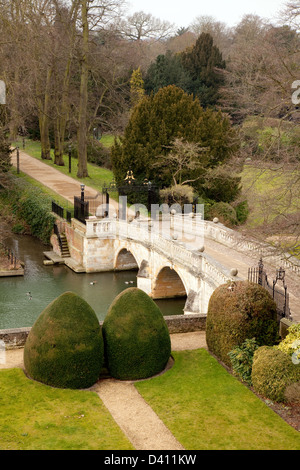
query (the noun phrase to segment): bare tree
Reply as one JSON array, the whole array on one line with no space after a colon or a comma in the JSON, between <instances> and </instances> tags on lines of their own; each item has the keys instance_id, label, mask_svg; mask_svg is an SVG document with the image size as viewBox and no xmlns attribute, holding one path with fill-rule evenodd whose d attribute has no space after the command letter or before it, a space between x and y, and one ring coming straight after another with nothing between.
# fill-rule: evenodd
<instances>
[{"instance_id":1,"label":"bare tree","mask_svg":"<svg viewBox=\"0 0 300 470\"><path fill-rule=\"evenodd\" d=\"M207 15L203 15L195 18L188 29L198 36L203 33L207 33L211 35L213 39L214 43L222 53L223 57L226 58L228 57L233 38L233 33L232 29L227 26L224 22L217 21L214 17Z\"/></svg>"},{"instance_id":2,"label":"bare tree","mask_svg":"<svg viewBox=\"0 0 300 470\"><path fill-rule=\"evenodd\" d=\"M191 142L186 142L177 137L169 148L170 152L165 155L159 156L156 163L152 166L162 168L169 174L171 174L174 187L175 186L179 185L182 186L197 181L203 176L204 169L208 162L208 148L202 148L199 144ZM193 177L190 175L196 175Z\"/></svg>"},{"instance_id":3,"label":"bare tree","mask_svg":"<svg viewBox=\"0 0 300 470\"><path fill-rule=\"evenodd\" d=\"M160 40L165 39L171 36L175 31L175 26L167 21L163 21L153 16L142 11L139 11L130 16L127 17L126 20L121 20L119 24L119 28L121 32L127 39L135 41L148 40Z\"/></svg>"},{"instance_id":4,"label":"bare tree","mask_svg":"<svg viewBox=\"0 0 300 470\"><path fill-rule=\"evenodd\" d=\"M79 16L82 34L81 35L80 66L81 70L80 75L80 92L78 114L77 136L78 154L78 168L77 177L88 177L87 162L87 132L88 128L87 117L88 93L89 58L90 44L90 33L93 31L98 31L112 23L115 18L120 16L121 10L124 4L124 0L104 0L100 1L86 0L80 0L80 14Z\"/></svg>"}]
</instances>

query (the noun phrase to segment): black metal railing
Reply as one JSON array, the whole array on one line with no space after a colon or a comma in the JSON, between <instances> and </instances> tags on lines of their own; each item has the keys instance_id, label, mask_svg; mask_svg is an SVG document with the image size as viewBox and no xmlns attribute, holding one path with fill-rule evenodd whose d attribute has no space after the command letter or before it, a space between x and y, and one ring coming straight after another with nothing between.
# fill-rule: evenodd
<instances>
[{"instance_id":1,"label":"black metal railing","mask_svg":"<svg viewBox=\"0 0 300 470\"><path fill-rule=\"evenodd\" d=\"M52 212L53 212L57 215L62 218L64 218L64 208L60 206L54 201L52 201Z\"/></svg>"},{"instance_id":2,"label":"black metal railing","mask_svg":"<svg viewBox=\"0 0 300 470\"><path fill-rule=\"evenodd\" d=\"M275 302L277 306L277 311L278 315L282 318L286 318L292 321L292 318L289 306L289 295L287 291L287 287L285 283L285 271L281 268L278 270L276 270L276 279L271 283L269 282L267 274L264 268L262 259L260 259L257 267L249 268L248 271L248 280L251 282L257 283L266 289L272 297ZM283 282L283 289L276 285L279 280Z\"/></svg>"},{"instance_id":3,"label":"black metal railing","mask_svg":"<svg viewBox=\"0 0 300 470\"><path fill-rule=\"evenodd\" d=\"M72 214L71 210L66 210L61 206L54 201L52 201L52 212L56 214L58 216L63 219L66 219L68 223L71 223L72 215Z\"/></svg>"}]
</instances>

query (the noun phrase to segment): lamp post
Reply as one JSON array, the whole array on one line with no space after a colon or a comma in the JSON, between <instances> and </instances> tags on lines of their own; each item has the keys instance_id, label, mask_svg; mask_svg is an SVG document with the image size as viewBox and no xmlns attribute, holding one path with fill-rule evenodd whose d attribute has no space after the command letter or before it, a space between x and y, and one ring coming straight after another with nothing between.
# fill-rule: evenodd
<instances>
[{"instance_id":1,"label":"lamp post","mask_svg":"<svg viewBox=\"0 0 300 470\"><path fill-rule=\"evenodd\" d=\"M81 201L84 202L84 196L85 184L81 184L80 187L81 185Z\"/></svg>"},{"instance_id":2,"label":"lamp post","mask_svg":"<svg viewBox=\"0 0 300 470\"><path fill-rule=\"evenodd\" d=\"M285 295L284 298L284 302L283 313L285 318L287 315L287 287L285 283L285 270L281 267L277 270L276 271L276 278L277 279L273 280L273 298L275 301L275 286L278 280L281 281L282 281Z\"/></svg>"}]
</instances>

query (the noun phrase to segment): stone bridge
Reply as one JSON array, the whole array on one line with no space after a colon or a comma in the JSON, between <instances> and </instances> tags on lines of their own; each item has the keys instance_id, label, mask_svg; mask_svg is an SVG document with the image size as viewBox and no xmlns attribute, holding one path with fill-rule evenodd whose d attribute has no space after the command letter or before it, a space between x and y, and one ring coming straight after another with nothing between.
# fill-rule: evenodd
<instances>
[{"instance_id":1,"label":"stone bridge","mask_svg":"<svg viewBox=\"0 0 300 470\"><path fill-rule=\"evenodd\" d=\"M137 286L154 299L186 297L186 301L184 309L184 314L206 314L210 297L216 288L229 280L238 279L236 270L226 268L205 252L203 244L204 240L204 223L199 216L187 216L173 217L171 215L162 221L156 222L150 219L135 219L129 222L115 218L108 219L88 218L85 225L72 218L71 225L60 220L60 231L65 233L69 247L70 257L64 262L75 271L88 273L106 271L137 270ZM55 253L60 254L59 245L54 234L51 241Z\"/></svg>"}]
</instances>

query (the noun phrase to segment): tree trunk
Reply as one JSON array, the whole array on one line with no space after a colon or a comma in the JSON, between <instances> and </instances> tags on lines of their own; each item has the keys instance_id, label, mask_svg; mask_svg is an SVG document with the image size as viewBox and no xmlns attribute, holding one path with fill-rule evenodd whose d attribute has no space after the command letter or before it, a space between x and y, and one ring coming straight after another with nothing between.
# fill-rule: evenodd
<instances>
[{"instance_id":1,"label":"tree trunk","mask_svg":"<svg viewBox=\"0 0 300 470\"><path fill-rule=\"evenodd\" d=\"M82 14L83 36L81 68L80 100L79 105L78 127L77 132L78 160L78 169L77 176L80 178L88 176L87 163L87 109L88 91L87 87L88 83L88 68L87 59L89 35L89 30L87 14L87 0L82 0Z\"/></svg>"},{"instance_id":2,"label":"tree trunk","mask_svg":"<svg viewBox=\"0 0 300 470\"><path fill-rule=\"evenodd\" d=\"M40 126L41 148L41 158L44 159L51 160L50 150L49 127L49 115L50 93L50 86L52 74L52 68L51 65L48 69L47 74L45 92L43 105L43 109L40 110Z\"/></svg>"},{"instance_id":3,"label":"tree trunk","mask_svg":"<svg viewBox=\"0 0 300 470\"><path fill-rule=\"evenodd\" d=\"M55 121L54 126L54 136L55 140L54 155L54 163L59 166L64 166L63 153L63 146L61 137L60 132L60 120L59 116L58 116Z\"/></svg>"},{"instance_id":4,"label":"tree trunk","mask_svg":"<svg viewBox=\"0 0 300 470\"><path fill-rule=\"evenodd\" d=\"M42 159L51 160L50 149L49 129L49 125L48 118L44 113L41 113L40 120L40 129L41 149L41 157Z\"/></svg>"}]
</instances>

